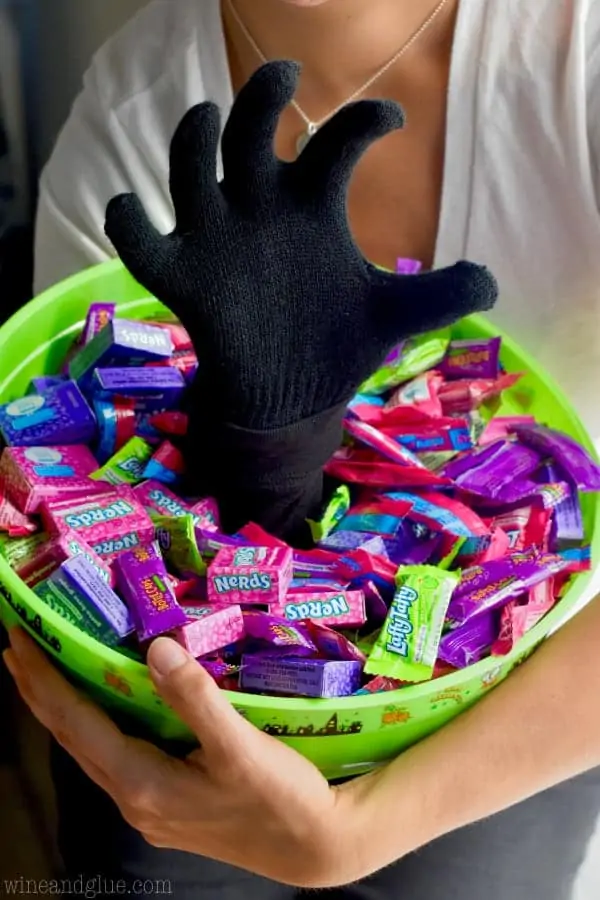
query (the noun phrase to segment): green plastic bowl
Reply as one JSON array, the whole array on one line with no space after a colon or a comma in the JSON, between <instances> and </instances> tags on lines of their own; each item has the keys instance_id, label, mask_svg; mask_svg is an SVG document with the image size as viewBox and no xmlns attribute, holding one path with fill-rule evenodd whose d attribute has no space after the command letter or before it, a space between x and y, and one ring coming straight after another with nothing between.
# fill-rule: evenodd
<instances>
[{"instance_id":1,"label":"green plastic bowl","mask_svg":"<svg viewBox=\"0 0 600 900\"><path fill-rule=\"evenodd\" d=\"M505 679L578 605L590 575L577 576L563 601L504 658L490 658L452 675L392 693L331 700L288 699L232 693L228 696L239 712L258 727L286 742L312 761L331 779L365 772L397 756L401 751L443 726ZM7 626L21 624L58 662L65 674L114 714L132 717L150 736L181 741L194 741L191 733L155 692L146 667L89 638L49 608L0 559L0 617ZM26 306L0 329L0 402L4 403L25 394L32 377L57 372L76 333L81 329L90 302L117 300L121 317L152 318L164 312L116 261L94 267L52 288ZM593 452L591 442L578 418L558 386L511 340L503 336L502 362L507 371L524 371L528 374L505 397L499 414L533 414L538 420L569 433ZM599 550L599 496L587 495L582 498L586 533L594 554ZM491 336L499 332L478 316L461 322L454 330L454 337Z\"/></svg>"}]
</instances>

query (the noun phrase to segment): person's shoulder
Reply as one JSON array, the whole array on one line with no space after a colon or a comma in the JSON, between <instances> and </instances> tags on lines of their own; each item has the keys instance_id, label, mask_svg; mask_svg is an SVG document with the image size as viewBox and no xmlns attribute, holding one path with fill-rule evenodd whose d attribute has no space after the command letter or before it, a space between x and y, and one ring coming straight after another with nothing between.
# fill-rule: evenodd
<instances>
[{"instance_id":1,"label":"person's shoulder","mask_svg":"<svg viewBox=\"0 0 600 900\"><path fill-rule=\"evenodd\" d=\"M92 89L105 108L115 110L137 96L152 90L153 86L174 72L182 58L191 51L200 68L210 67L212 60L211 48L220 40L218 11L220 0L151 0L96 52L85 76L85 86Z\"/></svg>"}]
</instances>

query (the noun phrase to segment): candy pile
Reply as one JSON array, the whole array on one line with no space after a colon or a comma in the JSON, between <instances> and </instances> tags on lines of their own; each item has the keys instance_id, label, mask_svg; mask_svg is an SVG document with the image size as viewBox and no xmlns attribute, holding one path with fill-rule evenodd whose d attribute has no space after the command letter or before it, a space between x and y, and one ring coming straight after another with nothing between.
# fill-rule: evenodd
<instances>
[{"instance_id":1,"label":"candy pile","mask_svg":"<svg viewBox=\"0 0 600 900\"><path fill-rule=\"evenodd\" d=\"M434 678L489 656L505 654L557 603L573 574L591 567L578 495L600 489L600 468L574 440L524 416L494 417L501 394L520 379L500 368L501 339L452 341L446 331L404 342L348 405L344 443L326 467L339 486L318 520L310 523L315 548L300 553L251 522L234 536L221 533L215 500L179 496L184 466L179 443L187 430L186 391L198 365L188 336L180 324L117 319L113 304L94 304L61 375L34 379L27 396L0 407L0 428L5 446L0 461L0 549L7 562L44 602L96 640L142 660L150 640L167 633L177 639L225 689L296 696L329 697L390 690Z\"/></svg>"}]
</instances>

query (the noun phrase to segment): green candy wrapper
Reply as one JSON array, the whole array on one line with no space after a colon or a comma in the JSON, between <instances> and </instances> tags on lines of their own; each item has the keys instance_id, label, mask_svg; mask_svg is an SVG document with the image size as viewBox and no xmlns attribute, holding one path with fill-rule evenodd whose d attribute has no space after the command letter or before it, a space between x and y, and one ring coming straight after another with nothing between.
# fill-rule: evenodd
<instances>
[{"instance_id":1,"label":"green candy wrapper","mask_svg":"<svg viewBox=\"0 0 600 900\"><path fill-rule=\"evenodd\" d=\"M154 453L153 449L141 438L136 436L131 439L98 470L89 477L96 481L103 481L113 485L134 485L142 481L144 468Z\"/></svg>"},{"instance_id":2,"label":"green candy wrapper","mask_svg":"<svg viewBox=\"0 0 600 900\"><path fill-rule=\"evenodd\" d=\"M43 531L26 537L14 539L4 535L0 536L0 552L4 558L13 569L17 567L19 563L32 557L39 548L50 540L49 535Z\"/></svg>"},{"instance_id":3,"label":"green candy wrapper","mask_svg":"<svg viewBox=\"0 0 600 900\"><path fill-rule=\"evenodd\" d=\"M334 493L320 521L316 522L311 520L307 520L310 528L313 541L318 543L326 538L339 523L347 513L350 508L351 500L349 488L345 485L341 485Z\"/></svg>"},{"instance_id":4,"label":"green candy wrapper","mask_svg":"<svg viewBox=\"0 0 600 900\"><path fill-rule=\"evenodd\" d=\"M359 393L366 394L381 394L399 385L416 377L426 371L435 367L445 357L450 341L451 333L449 328L411 338L390 354L384 363L359 389Z\"/></svg>"},{"instance_id":5,"label":"green candy wrapper","mask_svg":"<svg viewBox=\"0 0 600 900\"><path fill-rule=\"evenodd\" d=\"M195 517L191 514L177 517L165 516L157 516L152 518L155 525L155 535L165 559L177 572L183 579L205 575L207 570L206 564L198 548L195 532Z\"/></svg>"},{"instance_id":6,"label":"green candy wrapper","mask_svg":"<svg viewBox=\"0 0 600 900\"><path fill-rule=\"evenodd\" d=\"M445 619L452 594L461 579L457 573L446 572L431 566L407 566L399 569L396 578L396 592L385 623L368 659L364 670L366 674L385 676L407 682L422 682L432 678Z\"/></svg>"}]
</instances>

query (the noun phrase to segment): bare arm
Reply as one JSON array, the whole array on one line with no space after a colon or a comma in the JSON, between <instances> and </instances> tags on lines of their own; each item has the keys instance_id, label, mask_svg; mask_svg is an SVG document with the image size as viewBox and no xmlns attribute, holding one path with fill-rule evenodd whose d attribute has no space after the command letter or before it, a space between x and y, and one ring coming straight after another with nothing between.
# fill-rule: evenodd
<instances>
[{"instance_id":1,"label":"bare arm","mask_svg":"<svg viewBox=\"0 0 600 900\"><path fill-rule=\"evenodd\" d=\"M359 780L341 791L353 793L353 806L359 811L364 851L363 859L356 860L357 877L380 868L440 836L498 812L600 764L600 718L597 705L600 694L600 598L596 599L485 699L454 722L403 755L383 771Z\"/></svg>"}]
</instances>

